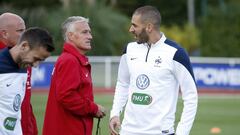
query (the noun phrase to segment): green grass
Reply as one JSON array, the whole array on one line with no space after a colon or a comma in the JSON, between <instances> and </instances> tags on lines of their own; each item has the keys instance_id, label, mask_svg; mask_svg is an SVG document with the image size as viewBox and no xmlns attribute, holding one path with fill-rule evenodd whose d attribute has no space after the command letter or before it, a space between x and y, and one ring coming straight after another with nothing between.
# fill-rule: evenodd
<instances>
[{"instance_id":1,"label":"green grass","mask_svg":"<svg viewBox=\"0 0 240 135\"><path fill-rule=\"evenodd\" d=\"M212 96L199 96L199 105L197 115L193 127L191 131L191 135L211 135L210 130L213 127L217 127L221 128L221 133L218 135L235 135L239 134L240 122L240 96L220 96L214 95ZM37 121L39 131L39 135L41 135L44 117L46 101L47 101L47 94L41 94L33 92L32 99L32 103L34 111ZM108 125L109 117L109 113L111 108L113 96L111 95L105 95L101 94L99 95L95 95L95 101L100 104L106 107L108 111L107 112L107 116L101 120L101 135L109 135ZM182 108L182 102L183 101L179 100L178 107L176 114L176 121L179 121ZM93 135L95 135L96 129L97 119L95 119Z\"/></svg>"}]
</instances>

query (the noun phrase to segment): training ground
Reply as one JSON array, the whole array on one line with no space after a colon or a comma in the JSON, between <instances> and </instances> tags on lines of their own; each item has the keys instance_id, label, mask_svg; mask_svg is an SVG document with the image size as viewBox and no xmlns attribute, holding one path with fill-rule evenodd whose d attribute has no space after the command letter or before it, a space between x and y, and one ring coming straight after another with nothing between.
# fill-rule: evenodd
<instances>
[{"instance_id":1,"label":"training ground","mask_svg":"<svg viewBox=\"0 0 240 135\"><path fill-rule=\"evenodd\" d=\"M191 131L191 135L210 135L214 134L225 135L239 135L240 119L240 92L232 91L231 90L227 92L222 90L216 90L212 91L206 90L199 90L199 98L198 109L195 121L193 127ZM108 89L100 88L94 88L95 102L100 104L107 108L107 116L101 120L101 135L109 135L108 123L109 119L109 115L112 103L114 90L113 88ZM37 121L39 131L39 135L41 135L47 98L48 94L48 89L33 89L32 96L32 104ZM182 101L180 97L179 100L176 115L176 122L179 122L180 116L182 109ZM95 120L93 135L95 135L96 130L95 129L97 122ZM214 129L218 129L217 132L211 132L212 127Z\"/></svg>"}]
</instances>

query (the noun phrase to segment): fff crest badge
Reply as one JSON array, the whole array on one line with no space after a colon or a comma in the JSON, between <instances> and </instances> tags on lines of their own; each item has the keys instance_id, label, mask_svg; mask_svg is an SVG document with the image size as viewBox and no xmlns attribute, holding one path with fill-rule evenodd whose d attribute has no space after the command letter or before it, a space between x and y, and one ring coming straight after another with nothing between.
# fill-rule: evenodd
<instances>
[{"instance_id":1,"label":"fff crest badge","mask_svg":"<svg viewBox=\"0 0 240 135\"><path fill-rule=\"evenodd\" d=\"M155 59L154 64L155 62L154 67L160 67L160 65L162 62L162 60L160 56L159 55L157 59Z\"/></svg>"},{"instance_id":2,"label":"fff crest badge","mask_svg":"<svg viewBox=\"0 0 240 135\"><path fill-rule=\"evenodd\" d=\"M139 89L143 90L147 88L149 86L150 82L150 81L147 75L143 74L142 74L138 76L136 80L136 85Z\"/></svg>"},{"instance_id":3,"label":"fff crest badge","mask_svg":"<svg viewBox=\"0 0 240 135\"><path fill-rule=\"evenodd\" d=\"M14 99L13 104L13 108L17 113L19 111L21 104L21 98L20 94L17 94Z\"/></svg>"}]
</instances>

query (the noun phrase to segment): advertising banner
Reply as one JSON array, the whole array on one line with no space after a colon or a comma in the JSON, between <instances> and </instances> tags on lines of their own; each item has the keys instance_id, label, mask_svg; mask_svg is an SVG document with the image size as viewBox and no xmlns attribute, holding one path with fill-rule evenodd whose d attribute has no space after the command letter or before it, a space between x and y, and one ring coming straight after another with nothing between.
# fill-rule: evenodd
<instances>
[{"instance_id":1,"label":"advertising banner","mask_svg":"<svg viewBox=\"0 0 240 135\"><path fill-rule=\"evenodd\" d=\"M229 90L240 90L240 64L231 65L229 64L215 64L197 63L193 63L193 70L198 88L207 89Z\"/></svg>"}]
</instances>

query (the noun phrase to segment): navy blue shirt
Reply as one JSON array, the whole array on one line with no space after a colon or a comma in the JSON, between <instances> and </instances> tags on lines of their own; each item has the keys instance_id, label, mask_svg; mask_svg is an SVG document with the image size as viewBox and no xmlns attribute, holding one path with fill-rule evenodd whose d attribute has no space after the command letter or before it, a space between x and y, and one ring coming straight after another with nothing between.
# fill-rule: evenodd
<instances>
[{"instance_id":1,"label":"navy blue shirt","mask_svg":"<svg viewBox=\"0 0 240 135\"><path fill-rule=\"evenodd\" d=\"M10 54L9 50L10 49L6 48L0 51L0 74L5 73L18 73L16 72L22 73L26 72L26 69L20 69L17 63L15 63L11 55Z\"/></svg>"}]
</instances>

